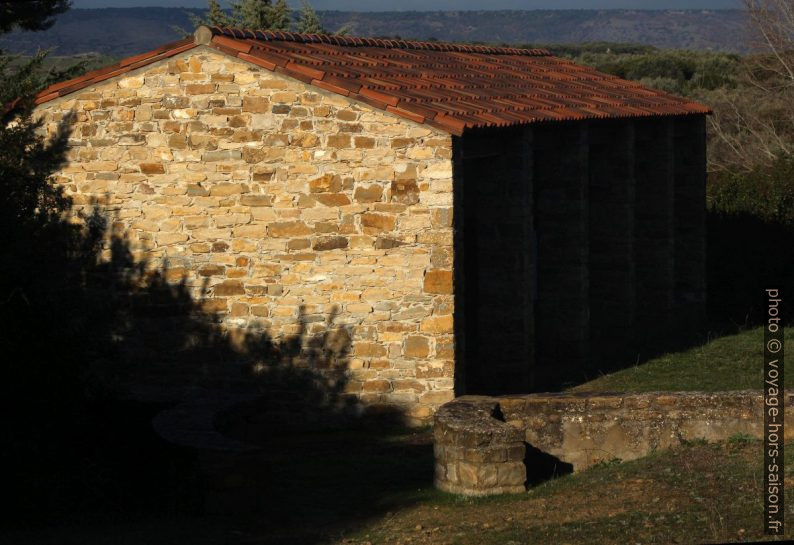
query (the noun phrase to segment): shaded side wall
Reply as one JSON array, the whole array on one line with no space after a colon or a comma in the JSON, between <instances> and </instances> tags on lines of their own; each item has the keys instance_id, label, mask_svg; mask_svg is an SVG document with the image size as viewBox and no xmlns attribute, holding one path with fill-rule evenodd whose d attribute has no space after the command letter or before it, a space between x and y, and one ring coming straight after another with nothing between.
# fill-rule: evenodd
<instances>
[{"instance_id":1,"label":"shaded side wall","mask_svg":"<svg viewBox=\"0 0 794 545\"><path fill-rule=\"evenodd\" d=\"M455 140L456 167L455 171L456 293L458 350L467 392L485 393L524 392L531 388L531 367L526 363L533 360L534 341L533 318L532 254L534 246L532 231L531 156L531 131L519 128L472 131Z\"/></svg>"},{"instance_id":2,"label":"shaded side wall","mask_svg":"<svg viewBox=\"0 0 794 545\"><path fill-rule=\"evenodd\" d=\"M644 361L662 350L671 350L696 340L705 319L705 125L703 116L687 117L540 124L520 129L471 131L455 142L455 191L460 209L456 215L456 265L461 329L459 346L466 373L460 392L484 394L550 390L585 381L605 372Z\"/></svg>"},{"instance_id":3,"label":"shaded side wall","mask_svg":"<svg viewBox=\"0 0 794 545\"><path fill-rule=\"evenodd\" d=\"M67 164L56 178L78 206L100 205L110 215L116 229L128 238L136 259L157 270L166 267L171 282L184 281L208 312L216 313L232 333L246 328L267 331L275 337L296 333L300 307L310 333L323 328L330 315L349 329L352 341L346 390L370 404L392 404L405 408L413 418L427 418L437 406L453 397L452 194L451 136L205 49L197 49L168 61L161 62L46 104L37 110L51 133L70 111L76 114Z\"/></svg>"}]
</instances>

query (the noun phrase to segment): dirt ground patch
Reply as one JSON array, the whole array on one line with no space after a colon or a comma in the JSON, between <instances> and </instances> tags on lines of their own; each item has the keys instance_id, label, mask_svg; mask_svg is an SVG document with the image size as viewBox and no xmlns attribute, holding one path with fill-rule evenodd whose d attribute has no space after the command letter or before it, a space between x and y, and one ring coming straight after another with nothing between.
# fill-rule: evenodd
<instances>
[{"instance_id":1,"label":"dirt ground patch","mask_svg":"<svg viewBox=\"0 0 794 545\"><path fill-rule=\"evenodd\" d=\"M277 438L270 447L267 461L270 469L265 510L254 516L209 517L193 515L145 514L93 517L45 528L20 529L0 535L0 541L12 543L132 545L178 543L240 545L514 545L532 543L622 545L629 543L650 544L736 542L762 539L762 443L742 438L716 444L695 442L629 462L602 463L583 472L548 481L522 494L484 498L466 498L440 492L432 487L432 438L429 430L374 433L366 431ZM787 448L786 504L794 507L794 443Z\"/></svg>"}]
</instances>

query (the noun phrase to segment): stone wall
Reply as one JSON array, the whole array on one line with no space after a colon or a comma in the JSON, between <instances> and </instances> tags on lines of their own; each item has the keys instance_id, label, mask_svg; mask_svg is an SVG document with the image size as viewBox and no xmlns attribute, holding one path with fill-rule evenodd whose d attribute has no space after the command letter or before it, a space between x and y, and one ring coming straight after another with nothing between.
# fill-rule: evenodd
<instances>
[{"instance_id":1,"label":"stone wall","mask_svg":"<svg viewBox=\"0 0 794 545\"><path fill-rule=\"evenodd\" d=\"M338 310L337 324L348 325L353 335L347 391L372 404L391 404L407 408L412 419L428 418L436 406L453 398L452 197L452 147L450 135L230 58L204 47L42 105L38 110L50 135L71 111L75 115L67 164L56 177L79 208L100 204L129 241L136 259L157 270L166 266L169 281L183 281L209 312L218 314L231 331L245 328L266 331L276 337L297 332L299 307L311 331Z\"/></svg>"},{"instance_id":2,"label":"stone wall","mask_svg":"<svg viewBox=\"0 0 794 545\"><path fill-rule=\"evenodd\" d=\"M763 399L761 391L737 391L733 392L662 392L627 394L610 393L548 394L496 397L464 396L442 406L435 415L436 486L443 490L469 495L484 495L519 491L516 481L521 470L515 463L519 460L531 460L524 451L536 449L546 457L554 460L558 468L567 467L577 472L599 462L618 458L625 461L642 457L657 449L667 449L691 440L723 441L738 433L761 439L763 424ZM788 392L785 399L786 416L794 419L794 393ZM794 438L794 430L787 430L785 439ZM535 468L526 466L524 470L531 475Z\"/></svg>"}]
</instances>

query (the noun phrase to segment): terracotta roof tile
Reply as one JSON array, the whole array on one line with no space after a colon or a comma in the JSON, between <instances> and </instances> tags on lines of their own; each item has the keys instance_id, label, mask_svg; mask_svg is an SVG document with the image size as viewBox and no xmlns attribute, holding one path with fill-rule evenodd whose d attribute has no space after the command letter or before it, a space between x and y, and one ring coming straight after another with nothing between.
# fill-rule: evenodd
<instances>
[{"instance_id":1,"label":"terracotta roof tile","mask_svg":"<svg viewBox=\"0 0 794 545\"><path fill-rule=\"evenodd\" d=\"M705 106L552 56L545 50L353 37L223 28L199 27L194 38L182 40L125 60L115 65L48 88L38 95L37 104L196 46L201 43L269 70L274 70L325 90L347 96L420 123L425 123L458 135L468 128L583 119L686 115L711 113Z\"/></svg>"},{"instance_id":2,"label":"terracotta roof tile","mask_svg":"<svg viewBox=\"0 0 794 545\"><path fill-rule=\"evenodd\" d=\"M110 66L87 72L81 76L62 82L57 83L48 87L37 94L35 103L39 104L50 101L86 87L92 86L105 80L175 55L193 48L197 46L194 37L184 39L167 44L149 52L130 57Z\"/></svg>"}]
</instances>

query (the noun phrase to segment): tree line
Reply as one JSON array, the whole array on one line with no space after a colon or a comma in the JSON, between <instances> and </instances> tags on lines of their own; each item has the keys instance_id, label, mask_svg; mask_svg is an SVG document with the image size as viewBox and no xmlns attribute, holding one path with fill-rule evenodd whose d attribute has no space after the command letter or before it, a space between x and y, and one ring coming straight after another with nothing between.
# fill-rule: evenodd
<instances>
[{"instance_id":1,"label":"tree line","mask_svg":"<svg viewBox=\"0 0 794 545\"><path fill-rule=\"evenodd\" d=\"M306 0L302 0L302 6L299 12L297 20L293 20L293 12L285 0L276 0L274 4L269 0L241 0L237 2L231 2L231 8L230 13L222 9L218 0L208 0L208 7L204 17L199 17L189 12L190 21L196 26L201 25L242 28L246 29L292 31L313 34L327 34L331 33L324 28L316 11Z\"/></svg>"}]
</instances>

